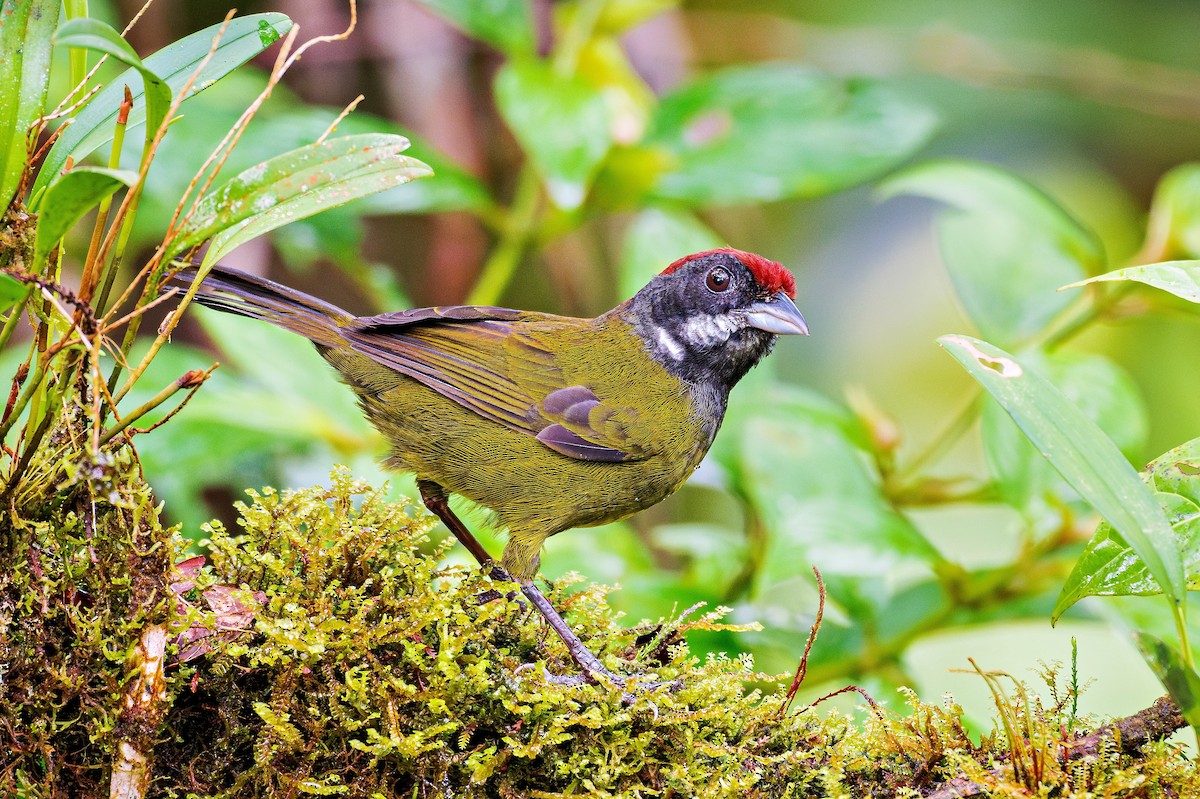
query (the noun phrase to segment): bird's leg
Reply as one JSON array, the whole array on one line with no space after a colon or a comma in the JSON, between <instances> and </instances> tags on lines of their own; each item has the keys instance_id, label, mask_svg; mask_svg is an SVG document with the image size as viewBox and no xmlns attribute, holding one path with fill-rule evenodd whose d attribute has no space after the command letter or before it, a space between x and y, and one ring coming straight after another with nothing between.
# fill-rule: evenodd
<instances>
[{"instance_id":1,"label":"bird's leg","mask_svg":"<svg viewBox=\"0 0 1200 799\"><path fill-rule=\"evenodd\" d=\"M443 487L431 481L417 479L417 486L426 508L441 520L458 540L483 567L493 566L494 561L476 538L450 508L446 491Z\"/></svg>"},{"instance_id":2,"label":"bird's leg","mask_svg":"<svg viewBox=\"0 0 1200 799\"><path fill-rule=\"evenodd\" d=\"M531 582L521 582L520 586L523 594L542 615L564 644L571 658L584 674L589 682L600 683L600 677L624 687L625 679L609 671L571 629L566 622L536 585ZM573 684L576 680L550 675L553 681L565 684ZM512 579L502 567L498 567L492 571L495 577L497 571L504 575L502 579Z\"/></svg>"},{"instance_id":3,"label":"bird's leg","mask_svg":"<svg viewBox=\"0 0 1200 799\"><path fill-rule=\"evenodd\" d=\"M570 656L589 681L599 683L602 679L624 686L625 680L607 669L571 629L545 596L532 582L520 582L521 591L540 613L563 642ZM417 486L423 502L429 511L442 520L455 537L490 574L493 579L515 582L506 570L495 562L471 532L449 507L447 494L444 488L436 483L426 480L417 480ZM553 677L554 682L570 684L577 681L570 678Z\"/></svg>"}]
</instances>

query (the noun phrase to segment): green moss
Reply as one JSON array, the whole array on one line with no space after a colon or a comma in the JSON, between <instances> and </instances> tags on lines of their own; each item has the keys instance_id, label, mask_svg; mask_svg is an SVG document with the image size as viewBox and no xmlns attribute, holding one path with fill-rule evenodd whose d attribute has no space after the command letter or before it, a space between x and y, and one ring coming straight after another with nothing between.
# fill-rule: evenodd
<instances>
[{"instance_id":1,"label":"green moss","mask_svg":"<svg viewBox=\"0 0 1200 799\"><path fill-rule=\"evenodd\" d=\"M130 457L100 463L71 464L66 483L52 487L54 500L23 505L24 515L10 514L0 520L0 747L0 796L87 796L106 791L106 771L118 740L155 740L160 721L124 704L122 693L131 676L129 662L146 625L170 622L172 602L166 580L173 558L170 535L158 524L158 510Z\"/></svg>"},{"instance_id":2,"label":"green moss","mask_svg":"<svg viewBox=\"0 0 1200 799\"><path fill-rule=\"evenodd\" d=\"M170 707L157 731L150 796L267 797L299 795L461 797L806 797L917 796L953 777L967 777L996 795L1150 797L1196 795L1200 780L1182 754L1161 744L1134 760L1110 746L1086 762L1065 765L1052 756L1017 781L1011 764L1021 757L1000 734L973 744L960 723L960 708L912 702L905 715L871 714L863 721L820 709L779 715L782 693L746 692L747 683L771 683L744 658L719 657L700 662L689 654L681 633L720 622L718 614L641 629L622 629L605 602L606 588L559 581L550 596L611 668L680 682L679 690L645 690L628 701L621 690L603 686L566 687L547 681L546 672L573 672L561 646L534 614L506 598L483 602L489 589L508 590L474 570L440 564L440 551L429 552L429 522L338 471L327 489L253 493L236 531L211 527L209 563L191 584L178 584L195 657L172 672ZM42 525L38 557L59 571L11 576L4 585L6 680L0 734L21 745L0 778L17 795L67 795L61 784L102 793L119 724L126 649L150 617L136 584L165 585L168 561L140 562L146 573L135 575L118 531L93 564L79 513L66 513L60 527ZM999 697L1008 719L1025 719L1021 735L1054 754L1066 733L1059 709L1040 707L1021 690L1014 699ZM86 576L98 598L88 614L62 597L69 573L76 586ZM248 630L225 630L241 619Z\"/></svg>"}]
</instances>

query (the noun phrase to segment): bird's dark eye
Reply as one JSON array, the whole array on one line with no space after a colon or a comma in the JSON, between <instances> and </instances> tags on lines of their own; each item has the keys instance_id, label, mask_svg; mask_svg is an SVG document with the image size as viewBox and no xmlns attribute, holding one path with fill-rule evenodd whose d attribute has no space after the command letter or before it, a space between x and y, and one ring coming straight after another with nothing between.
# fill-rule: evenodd
<instances>
[{"instance_id":1,"label":"bird's dark eye","mask_svg":"<svg viewBox=\"0 0 1200 799\"><path fill-rule=\"evenodd\" d=\"M706 279L706 285L709 290L715 293L720 293L725 291L731 286L731 277L727 270L720 267L716 267L709 272Z\"/></svg>"}]
</instances>

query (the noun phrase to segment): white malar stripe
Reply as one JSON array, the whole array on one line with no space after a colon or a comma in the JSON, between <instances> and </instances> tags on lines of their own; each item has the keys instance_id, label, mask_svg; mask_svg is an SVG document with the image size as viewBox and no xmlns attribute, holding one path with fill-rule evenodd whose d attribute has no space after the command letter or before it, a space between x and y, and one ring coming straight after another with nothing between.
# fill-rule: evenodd
<instances>
[{"instance_id":1,"label":"white malar stripe","mask_svg":"<svg viewBox=\"0 0 1200 799\"><path fill-rule=\"evenodd\" d=\"M718 314L716 315L702 315L691 318L682 327L681 334L688 342L698 347L707 348L717 344L721 344L728 340L731 334L744 326L743 321L729 314Z\"/></svg>"},{"instance_id":2,"label":"white malar stripe","mask_svg":"<svg viewBox=\"0 0 1200 799\"><path fill-rule=\"evenodd\" d=\"M656 326L655 331L656 340L660 347L664 350L676 361L682 361L686 354L684 349L675 338L670 335L665 328Z\"/></svg>"}]
</instances>

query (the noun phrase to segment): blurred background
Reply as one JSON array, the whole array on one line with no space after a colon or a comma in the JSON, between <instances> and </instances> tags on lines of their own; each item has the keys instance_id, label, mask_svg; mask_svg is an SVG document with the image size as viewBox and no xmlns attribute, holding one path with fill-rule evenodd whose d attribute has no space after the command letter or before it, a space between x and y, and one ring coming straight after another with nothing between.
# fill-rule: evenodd
<instances>
[{"instance_id":1,"label":"blurred background","mask_svg":"<svg viewBox=\"0 0 1200 799\"><path fill-rule=\"evenodd\" d=\"M1162 692L1123 632L1124 618L1152 613L1146 604L1085 601L1052 629L1048 611L1095 521L1048 477L1036 507L999 498L971 408L971 380L934 342L940 334L977 332L942 262L936 220L945 208L924 198L880 196L879 181L914 164L947 157L996 165L1032 182L1100 238L1109 270L1127 264L1142 246L1150 200L1163 173L1196 157L1200 141L1200 7L1193 2L915 0L523 2L476 4L366 0L350 38L309 50L249 129L227 170L231 173L316 137L360 94L365 97L338 131L403 130L436 176L295 224L240 250L229 261L363 313L434 304L481 302L591 316L621 301L677 256L721 243L761 253L791 267L812 336L787 342L739 388L718 448L679 495L625 524L565 533L547 544L542 573L552 581L570 570L623 587L610 598L632 623L705 603L731 606L734 622L762 622L763 632L693 634L695 651L750 651L765 674L794 670L815 611L814 563L830 585L829 606L802 697L855 683L902 710L898 686L913 686L927 701L950 691L975 719L988 715L987 691L978 677L951 672L977 662L1038 684L1038 663L1069 662L1075 636L1085 712L1133 713ZM405 497L412 483L379 470L382 443L308 344L261 325L199 312L155 366L165 380L220 359L222 366L175 423L137 441L151 483L190 538L207 519L233 520L232 504L246 487L307 485L323 481L337 462ZM1200 433L1200 325L1190 309L1169 305L1089 325L1063 357L1101 359L1076 388L1085 399L1100 381L1114 437L1137 466ZM160 152L134 236L148 249L158 240L178 193L239 111L261 89L274 49L265 58L190 102ZM205 0L156 0L128 36L142 55L223 18L230 6ZM280 11L299 24L301 40L346 29L350 10L344 0L278 0L239 5L239 13ZM140 7L124 0L91 8L121 29Z\"/></svg>"}]
</instances>

